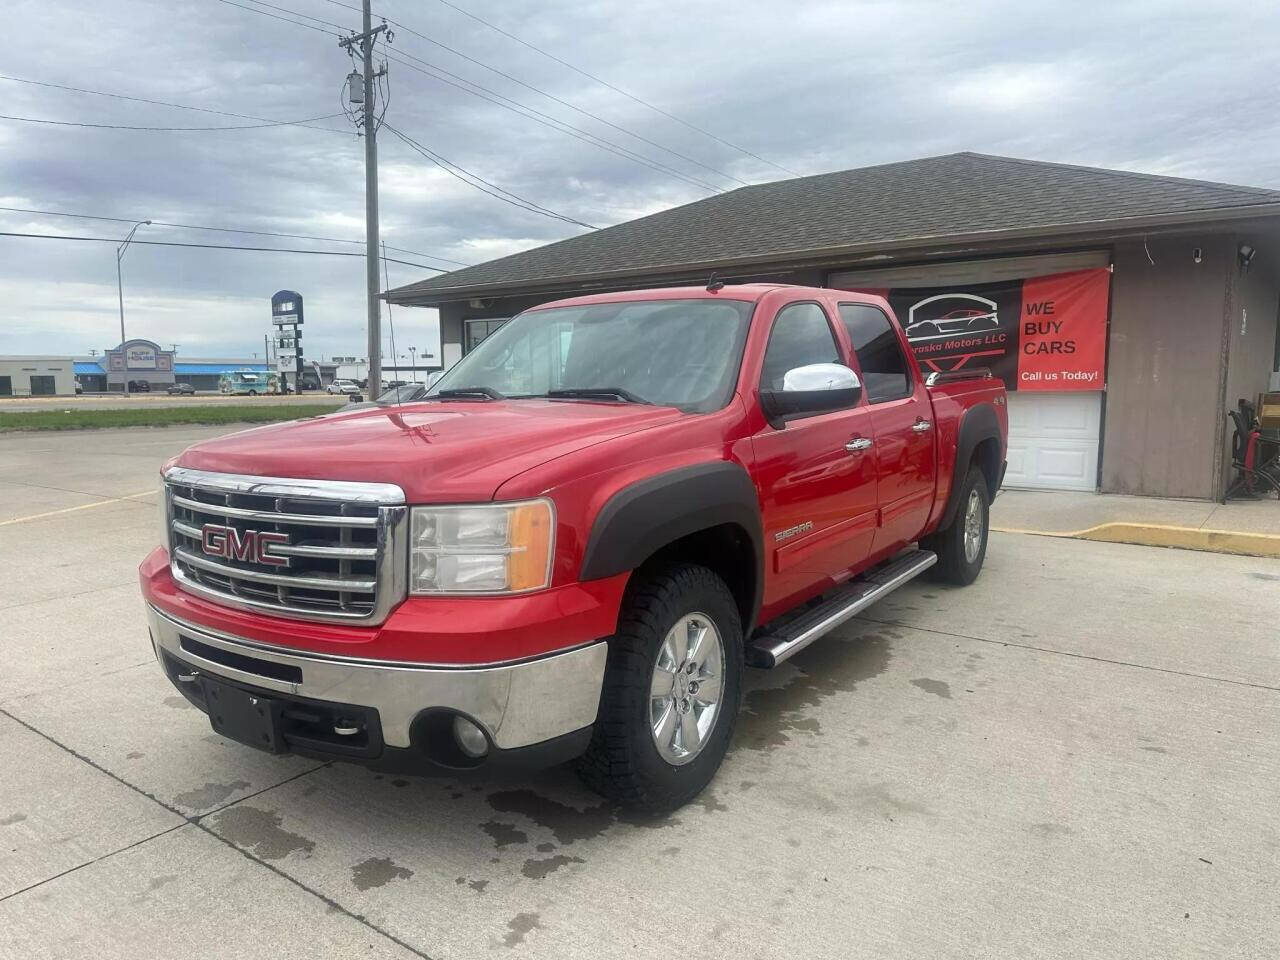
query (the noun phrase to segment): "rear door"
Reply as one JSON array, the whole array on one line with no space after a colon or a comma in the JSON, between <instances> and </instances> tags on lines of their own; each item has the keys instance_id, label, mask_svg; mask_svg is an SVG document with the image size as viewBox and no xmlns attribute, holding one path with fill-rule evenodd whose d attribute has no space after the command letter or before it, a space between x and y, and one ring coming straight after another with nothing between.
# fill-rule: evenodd
<instances>
[{"instance_id":1,"label":"rear door","mask_svg":"<svg viewBox=\"0 0 1280 960\"><path fill-rule=\"evenodd\" d=\"M853 408L790 418L780 429L767 425L753 437L757 480L761 494L769 571L765 604L775 603L844 577L848 568L864 561L872 549L876 522L876 470L870 412L862 398ZM786 371L811 363L844 363L827 311L817 302L787 303L775 315L759 379L765 389L780 389Z\"/></svg>"},{"instance_id":2,"label":"rear door","mask_svg":"<svg viewBox=\"0 0 1280 960\"><path fill-rule=\"evenodd\" d=\"M933 499L936 476L935 433L932 406L924 383L914 375L915 368L907 361L906 348L896 327L879 307L869 304L842 302L837 306L856 358L875 437L875 463L880 519L872 550L877 552L913 541L925 526Z\"/></svg>"}]
</instances>

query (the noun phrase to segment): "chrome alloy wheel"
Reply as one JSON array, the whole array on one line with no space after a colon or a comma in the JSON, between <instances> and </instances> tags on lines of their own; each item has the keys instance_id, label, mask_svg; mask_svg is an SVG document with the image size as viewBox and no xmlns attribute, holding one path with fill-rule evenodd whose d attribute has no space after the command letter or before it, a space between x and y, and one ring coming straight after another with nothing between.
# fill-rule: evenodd
<instances>
[{"instance_id":1,"label":"chrome alloy wheel","mask_svg":"<svg viewBox=\"0 0 1280 960\"><path fill-rule=\"evenodd\" d=\"M964 551L966 562L973 564L977 559L982 543L983 532L984 506L983 500L978 490L974 489L970 493L966 506L964 518Z\"/></svg>"},{"instance_id":2,"label":"chrome alloy wheel","mask_svg":"<svg viewBox=\"0 0 1280 960\"><path fill-rule=\"evenodd\" d=\"M649 714L652 736L662 758L672 765L684 765L697 756L709 738L717 722L724 685L724 657L723 640L713 621L705 613L694 612L680 618L667 634L659 650L652 676L649 705Z\"/></svg>"}]
</instances>

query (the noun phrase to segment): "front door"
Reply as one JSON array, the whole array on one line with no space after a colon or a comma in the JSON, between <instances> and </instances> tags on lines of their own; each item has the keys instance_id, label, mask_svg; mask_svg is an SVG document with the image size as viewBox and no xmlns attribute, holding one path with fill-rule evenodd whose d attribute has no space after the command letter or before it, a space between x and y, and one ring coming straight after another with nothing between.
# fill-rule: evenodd
<instances>
[{"instance_id":1,"label":"front door","mask_svg":"<svg viewBox=\"0 0 1280 960\"><path fill-rule=\"evenodd\" d=\"M780 430L767 425L753 437L757 480L761 493L768 571L765 605L778 604L845 578L849 568L864 561L872 549L877 517L875 456L871 412L861 399L850 409L790 418ZM827 313L815 302L784 305L774 320L762 368L761 386L778 391L788 370L814 363L843 363Z\"/></svg>"},{"instance_id":2,"label":"front door","mask_svg":"<svg viewBox=\"0 0 1280 960\"><path fill-rule=\"evenodd\" d=\"M873 549L877 553L909 543L919 535L928 517L934 496L937 454L931 402L924 384L913 375L900 334L882 310L870 304L840 303L839 312L855 354L875 435L875 452L880 521Z\"/></svg>"}]
</instances>

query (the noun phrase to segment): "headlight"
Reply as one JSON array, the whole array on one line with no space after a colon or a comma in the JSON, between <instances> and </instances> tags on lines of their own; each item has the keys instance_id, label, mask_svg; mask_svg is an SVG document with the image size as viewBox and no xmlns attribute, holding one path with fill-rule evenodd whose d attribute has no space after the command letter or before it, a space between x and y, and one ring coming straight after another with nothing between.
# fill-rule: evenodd
<instances>
[{"instance_id":1,"label":"headlight","mask_svg":"<svg viewBox=\"0 0 1280 960\"><path fill-rule=\"evenodd\" d=\"M411 538L410 591L415 594L515 593L539 589L549 586L554 540L554 513L551 501L539 500L517 503L465 506L413 506L411 513Z\"/></svg>"}]
</instances>

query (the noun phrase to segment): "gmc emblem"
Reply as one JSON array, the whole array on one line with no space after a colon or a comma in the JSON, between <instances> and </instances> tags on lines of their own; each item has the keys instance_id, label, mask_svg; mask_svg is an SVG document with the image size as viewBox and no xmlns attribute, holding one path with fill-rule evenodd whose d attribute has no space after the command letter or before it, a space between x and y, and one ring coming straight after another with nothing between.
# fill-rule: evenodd
<instances>
[{"instance_id":1,"label":"gmc emblem","mask_svg":"<svg viewBox=\"0 0 1280 960\"><path fill-rule=\"evenodd\" d=\"M290 558L272 552L273 544L289 544L289 536L284 533L270 531L242 530L221 524L207 523L202 526L202 548L205 554L232 560L283 567L289 566Z\"/></svg>"}]
</instances>

